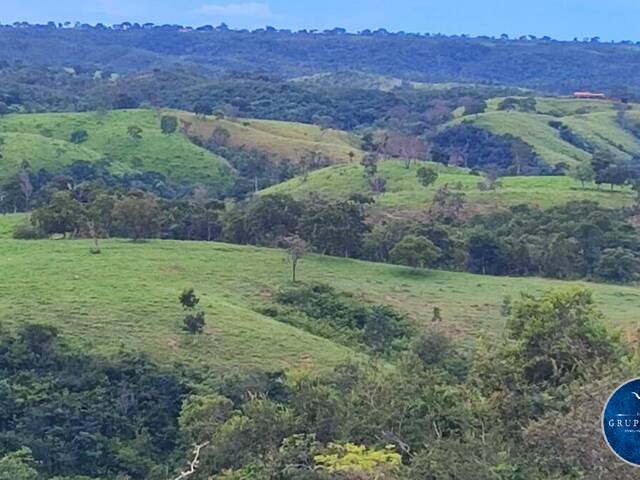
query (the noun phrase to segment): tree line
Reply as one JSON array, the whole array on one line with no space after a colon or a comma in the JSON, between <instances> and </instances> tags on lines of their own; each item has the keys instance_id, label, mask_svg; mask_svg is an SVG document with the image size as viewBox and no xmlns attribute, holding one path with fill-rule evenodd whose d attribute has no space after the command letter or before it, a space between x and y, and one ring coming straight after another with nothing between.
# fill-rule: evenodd
<instances>
[{"instance_id":1,"label":"tree line","mask_svg":"<svg viewBox=\"0 0 640 480\"><path fill-rule=\"evenodd\" d=\"M72 66L76 72L91 70L91 75L100 70L108 81L113 73L140 76L156 69L169 74L179 63L203 77L230 71L246 73L265 72L283 78L292 78L326 72L349 70L367 71L414 81L437 82L462 82L507 85L532 88L549 93L571 93L580 89L603 90L609 93L624 89L633 94L638 94L636 45L628 42L621 44L600 42L596 36L586 41L562 42L546 37L524 36L518 39L481 37L433 35L364 30L358 36L338 30L323 33L304 30L299 32L279 31L271 27L252 32L210 27L198 32L189 32L177 25L158 26L129 24L114 30L104 27L63 28L35 27L18 23L15 28L8 26L0 28L0 37L5 46L1 60L11 63L17 60L28 66L47 66L56 72ZM30 75L17 81L18 86L29 87ZM123 58L120 52L124 49L134 52L132 57ZM148 95L158 98L158 93L150 91ZM79 44L85 46L81 51L74 47ZM299 58L307 58L308 62L300 63Z\"/></svg>"},{"instance_id":2,"label":"tree line","mask_svg":"<svg viewBox=\"0 0 640 480\"><path fill-rule=\"evenodd\" d=\"M631 223L635 210L611 210L589 201L572 202L544 210L526 205L515 206L492 214L479 214L467 219L459 214L465 199L460 193L444 187L438 189L425 221L402 219L371 223L367 216L368 205L376 200L359 194L345 200L328 200L318 196L299 201L285 194L259 195L230 205L211 198L204 189L197 189L192 196L176 199L163 199L143 191L113 192L100 188L85 188L73 190L64 189L52 193L47 203L33 211L28 224L19 225L14 234L18 238L39 238L56 234L92 238L98 251L100 238L125 237L134 240L157 238L177 240L220 241L231 243L294 249L295 267L299 258L309 252L405 265L417 268L438 268L484 274L522 276L533 275L564 279L586 279L622 283L636 281L640 274L640 236ZM427 186L433 181L429 168L419 169Z\"/></svg>"}]
</instances>

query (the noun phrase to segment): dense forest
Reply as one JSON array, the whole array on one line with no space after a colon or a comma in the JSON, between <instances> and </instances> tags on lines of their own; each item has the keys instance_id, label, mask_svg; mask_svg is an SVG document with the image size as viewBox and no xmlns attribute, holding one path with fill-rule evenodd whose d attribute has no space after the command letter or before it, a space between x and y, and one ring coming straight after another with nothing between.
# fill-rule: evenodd
<instances>
[{"instance_id":1,"label":"dense forest","mask_svg":"<svg viewBox=\"0 0 640 480\"><path fill-rule=\"evenodd\" d=\"M612 90L627 86L632 92L639 89L634 73L639 61L640 48L632 43L614 44L600 43L598 38L563 43L549 38L522 37L518 39L454 36L387 32L382 30L349 34L339 29L323 32L301 32L280 31L270 28L251 32L230 30L225 27L204 27L194 31L180 26L122 25L115 29L79 25L75 28L56 28L55 24L44 26L6 25L0 33L5 60L11 62L19 60L31 66L96 68L106 74L146 71L156 68L169 69L177 63L200 66L205 71L255 71L274 72L286 78L342 69L353 69L421 81L440 82L498 83L538 89L554 93L566 93L583 88Z\"/></svg>"},{"instance_id":2,"label":"dense forest","mask_svg":"<svg viewBox=\"0 0 640 480\"><path fill-rule=\"evenodd\" d=\"M31 110L80 110L100 107L126 108L143 102L159 106L190 106L205 93L213 98L222 96L232 83L223 79L230 74L252 75L261 80L255 85L247 84L225 101L256 95L268 96L264 89L291 88L289 104L295 104L294 111L304 109L305 89L281 80L320 73L351 70L431 83L454 82L531 88L543 93L566 94L583 89L603 91L615 97L633 98L640 93L640 87L635 74L640 62L640 47L630 43L616 44L601 43L597 40L561 42L548 38L492 39L409 34L381 31L350 34L337 30L322 32L287 32L269 28L254 32L230 30L224 27L189 30L176 26L126 25L113 29L80 25L74 28L59 28L55 25L33 26L19 24L0 27L0 43L3 47L0 56L0 97L6 105L24 105ZM327 102L320 97L312 101L321 104ZM271 86L264 85L265 80L275 84Z\"/></svg>"}]
</instances>

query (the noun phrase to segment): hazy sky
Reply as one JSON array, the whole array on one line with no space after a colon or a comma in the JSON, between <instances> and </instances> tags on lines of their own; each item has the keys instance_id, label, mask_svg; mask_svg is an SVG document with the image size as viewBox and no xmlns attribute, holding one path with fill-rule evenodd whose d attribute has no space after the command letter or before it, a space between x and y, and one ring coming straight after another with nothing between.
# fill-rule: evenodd
<instances>
[{"instance_id":1,"label":"hazy sky","mask_svg":"<svg viewBox=\"0 0 640 480\"><path fill-rule=\"evenodd\" d=\"M322 29L340 26L352 31L382 27L392 30L453 34L458 33L496 35L506 33L512 36L525 34L544 35L565 39L599 36L604 40L640 40L640 0L316 0L58 0L0 0L0 22L5 23L21 20L33 22L70 21L114 23L124 21L185 24L189 25L218 24L223 21L235 28L255 28L267 25L292 29L311 28Z\"/></svg>"}]
</instances>

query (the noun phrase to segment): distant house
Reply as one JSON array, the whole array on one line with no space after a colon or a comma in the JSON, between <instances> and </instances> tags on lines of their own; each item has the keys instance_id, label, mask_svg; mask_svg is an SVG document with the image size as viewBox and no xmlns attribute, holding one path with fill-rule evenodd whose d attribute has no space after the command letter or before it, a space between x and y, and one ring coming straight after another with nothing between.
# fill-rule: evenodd
<instances>
[{"instance_id":1,"label":"distant house","mask_svg":"<svg viewBox=\"0 0 640 480\"><path fill-rule=\"evenodd\" d=\"M597 93L585 91L581 91L579 92L575 92L574 94L574 98L581 99L605 99L607 98L605 94L601 93Z\"/></svg>"}]
</instances>

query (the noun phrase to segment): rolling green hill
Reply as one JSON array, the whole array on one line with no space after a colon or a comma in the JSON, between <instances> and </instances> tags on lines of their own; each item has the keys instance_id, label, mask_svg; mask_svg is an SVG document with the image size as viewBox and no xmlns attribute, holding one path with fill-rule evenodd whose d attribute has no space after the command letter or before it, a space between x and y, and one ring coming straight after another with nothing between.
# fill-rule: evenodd
<instances>
[{"instance_id":1,"label":"rolling green hill","mask_svg":"<svg viewBox=\"0 0 640 480\"><path fill-rule=\"evenodd\" d=\"M410 86L418 90L434 92L442 92L447 90L467 88L469 89L474 88L478 89L487 88L486 85L470 83L452 82L426 82L412 81L396 77L363 72L356 70L346 70L335 72L327 72L304 76L294 78L290 80L292 83L327 89L338 88L373 90L380 90L384 92L389 92L404 86ZM527 89L522 88L518 90L524 93Z\"/></svg>"},{"instance_id":2,"label":"rolling green hill","mask_svg":"<svg viewBox=\"0 0 640 480\"><path fill-rule=\"evenodd\" d=\"M122 348L146 353L162 363L185 362L219 371L254 369L270 370L292 367L324 369L354 355L353 351L260 314L255 310L268 304L273 291L289 283L289 270L282 251L213 243L158 241L138 243L122 240L104 241L101 255L89 254L90 241L80 240L19 241L0 238L0 323L7 325L38 323L56 325L75 346L101 353L111 353ZM499 312L503 295L517 296L520 291L533 293L570 283L534 278L491 277L441 271L415 271L402 267L313 255L305 258L298 269L301 280L329 283L340 291L351 292L366 301L393 305L419 324L431 322L427 313L439 305L447 330L459 337L500 331L503 321ZM640 307L640 291L634 287L592 284L598 302L612 325L632 329L637 325L637 312ZM205 335L194 339L181 331L181 309L177 299L181 289L193 285L202 298L201 305L208 314ZM0 225L15 222L15 217L0 217Z\"/></svg>"},{"instance_id":3,"label":"rolling green hill","mask_svg":"<svg viewBox=\"0 0 640 480\"><path fill-rule=\"evenodd\" d=\"M615 157L625 160L640 154L640 139L622 127L616 120L616 102L600 100L582 100L565 98L539 97L536 101L536 112L506 111L499 111L498 106L505 99L497 98L489 102L486 112L481 114L456 118L450 125L467 122L500 135L510 134L520 138L531 146L543 160L550 164L554 165L562 162L570 166L591 159L591 153L561 138L559 131L551 126L549 122L560 122L594 148L610 152ZM636 122L640 122L640 105L629 105L628 117Z\"/></svg>"},{"instance_id":4,"label":"rolling green hill","mask_svg":"<svg viewBox=\"0 0 640 480\"><path fill-rule=\"evenodd\" d=\"M633 194L629 189L610 191L604 188L599 190L592 183L583 189L578 181L566 176L524 177L505 177L500 180L502 186L493 191L483 191L478 187L481 177L470 174L466 169L447 167L437 164L428 164L439 171L439 177L436 185L426 188L419 184L416 174L417 166L406 169L403 162L388 160L379 163L378 174L387 181L386 192L378 197L374 208L399 213L410 213L426 209L432 200L437 188L448 184L450 189L465 192L466 208L468 212L485 211L497 207L504 207L523 203L545 207L565 203L572 200L594 200L607 207L618 207L633 204ZM304 198L312 194L318 194L330 198L340 198L345 199L355 193L372 195L371 189L363 175L363 168L359 165L340 165L326 168L310 173L306 179L299 177L267 189L263 193L288 193L297 198Z\"/></svg>"},{"instance_id":5,"label":"rolling green hill","mask_svg":"<svg viewBox=\"0 0 640 480\"><path fill-rule=\"evenodd\" d=\"M28 217L24 214L20 213L18 214L12 214L0 215L0 240L7 239L12 237L14 227L19 224L25 221Z\"/></svg>"},{"instance_id":6,"label":"rolling green hill","mask_svg":"<svg viewBox=\"0 0 640 480\"><path fill-rule=\"evenodd\" d=\"M35 170L42 168L55 171L79 159L94 162L102 160L109 162L111 172L117 175L148 172L160 172L176 183L210 183L224 185L231 181L233 174L225 160L193 144L181 134L165 135L161 133L159 114L150 110L121 110L105 113L25 114L8 115L0 118L0 136L3 140L0 150L0 176L5 176L14 172L25 159ZM72 133L84 129L88 135L87 140L77 145L70 141ZM142 128L141 138L135 139L127 133L130 126Z\"/></svg>"},{"instance_id":7,"label":"rolling green hill","mask_svg":"<svg viewBox=\"0 0 640 480\"><path fill-rule=\"evenodd\" d=\"M359 142L356 137L340 130L328 129L323 129L318 126L300 123L269 120L216 118L210 117L204 119L185 112L173 112L181 119L191 123L190 133L204 140L208 140L216 127L224 128L230 134L229 145L249 150L256 150L270 154L280 159L287 159L297 162L314 153L319 153L333 163L345 163L351 161L349 153L355 154L354 161L359 162L363 154L360 149Z\"/></svg>"}]
</instances>

